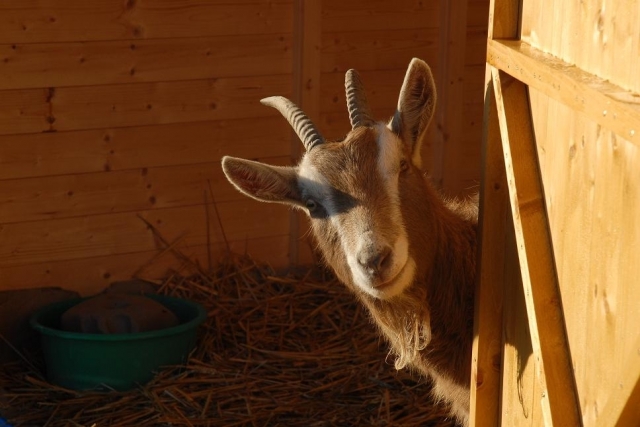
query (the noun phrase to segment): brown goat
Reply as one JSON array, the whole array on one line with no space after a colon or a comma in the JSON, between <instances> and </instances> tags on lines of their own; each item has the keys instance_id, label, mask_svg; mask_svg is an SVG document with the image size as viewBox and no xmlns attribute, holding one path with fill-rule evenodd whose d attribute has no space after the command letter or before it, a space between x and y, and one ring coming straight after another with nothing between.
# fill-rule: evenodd
<instances>
[{"instance_id":1,"label":"brown goat","mask_svg":"<svg viewBox=\"0 0 640 427\"><path fill-rule=\"evenodd\" d=\"M433 380L435 398L444 401L461 424L468 425L474 287L476 271L476 245L477 201L447 201L440 196L421 171L421 141L434 112L436 100L435 86L429 66L418 58L410 62L400 94L397 111L388 123L375 122L371 117L357 72L350 70L346 76L347 101L352 129L342 142L326 142L302 111L283 97L270 97L261 102L277 109L288 119L305 146L306 152L297 167L278 167L226 156L221 164L229 181L241 192L260 201L285 203L308 212L315 238L326 261L343 283L351 289L368 309L372 318L388 341L398 369L409 367Z\"/></svg>"}]
</instances>

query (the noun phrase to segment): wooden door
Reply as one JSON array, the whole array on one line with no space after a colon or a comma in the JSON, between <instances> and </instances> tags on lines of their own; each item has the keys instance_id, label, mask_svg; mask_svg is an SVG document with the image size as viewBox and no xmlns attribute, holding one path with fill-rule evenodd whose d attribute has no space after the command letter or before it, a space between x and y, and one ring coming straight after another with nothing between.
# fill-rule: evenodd
<instances>
[{"instance_id":1,"label":"wooden door","mask_svg":"<svg viewBox=\"0 0 640 427\"><path fill-rule=\"evenodd\" d=\"M477 295L476 326L472 373L472 426L640 426L640 176L640 3L633 1L492 0L489 21L485 101L484 169L481 199L481 276Z\"/></svg>"}]
</instances>

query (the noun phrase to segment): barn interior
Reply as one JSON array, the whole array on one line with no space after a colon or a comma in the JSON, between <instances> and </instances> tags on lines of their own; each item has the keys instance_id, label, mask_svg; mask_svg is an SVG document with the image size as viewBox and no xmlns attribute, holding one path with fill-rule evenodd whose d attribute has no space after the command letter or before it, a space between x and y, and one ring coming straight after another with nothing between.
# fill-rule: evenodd
<instances>
[{"instance_id":1,"label":"barn interior","mask_svg":"<svg viewBox=\"0 0 640 427\"><path fill-rule=\"evenodd\" d=\"M302 0L6 0L0 6L0 398L0 421L10 426L113 426L316 425L454 426L445 408L430 398L430 381L408 370L395 370L386 344L355 297L324 267L304 216L283 205L260 203L241 195L227 181L219 164L224 154L280 165L296 164L304 149L288 123L258 100L273 95L287 96L302 108L326 138L340 140L350 129L344 90L345 71L355 69L361 74L374 117L384 121L393 115L407 66L414 56L427 61L435 77L438 95L437 111L422 146L423 170L446 198L480 196L480 250L471 388L471 426L638 425L640 404L639 262L640 162L640 4L629 0L564 2L558 0L370 1ZM149 381L126 390L74 390L51 381L33 315L52 304L116 291L157 294L196 302L205 308L191 352L177 365L164 367Z\"/></svg>"}]
</instances>

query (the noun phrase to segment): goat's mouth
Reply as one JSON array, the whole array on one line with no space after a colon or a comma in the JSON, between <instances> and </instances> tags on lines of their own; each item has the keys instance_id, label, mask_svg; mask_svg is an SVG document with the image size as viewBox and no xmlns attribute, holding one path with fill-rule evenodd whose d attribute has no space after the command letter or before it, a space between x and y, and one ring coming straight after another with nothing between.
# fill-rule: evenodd
<instances>
[{"instance_id":1,"label":"goat's mouth","mask_svg":"<svg viewBox=\"0 0 640 427\"><path fill-rule=\"evenodd\" d=\"M388 279L372 286L377 295L375 296L381 299L386 299L398 295L408 287L411 282L412 282L415 270L415 263L412 258L408 258L404 265L399 269L395 275Z\"/></svg>"}]
</instances>

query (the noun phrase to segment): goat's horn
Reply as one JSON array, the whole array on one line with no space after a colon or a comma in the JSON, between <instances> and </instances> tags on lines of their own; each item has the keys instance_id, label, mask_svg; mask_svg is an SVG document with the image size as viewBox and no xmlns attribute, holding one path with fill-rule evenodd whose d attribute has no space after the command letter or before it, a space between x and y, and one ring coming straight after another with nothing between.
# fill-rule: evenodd
<instances>
[{"instance_id":1,"label":"goat's horn","mask_svg":"<svg viewBox=\"0 0 640 427\"><path fill-rule=\"evenodd\" d=\"M358 73L355 70L351 69L346 72L345 79L345 86L348 111L352 129L361 126L370 126L375 123L369 110L367 100L364 91L363 85Z\"/></svg>"},{"instance_id":2,"label":"goat's horn","mask_svg":"<svg viewBox=\"0 0 640 427\"><path fill-rule=\"evenodd\" d=\"M265 98L260 101L263 105L267 105L276 109L286 118L302 142L307 152L324 141L324 139L317 130L312 122L301 109L288 99L280 96L274 96Z\"/></svg>"}]
</instances>

